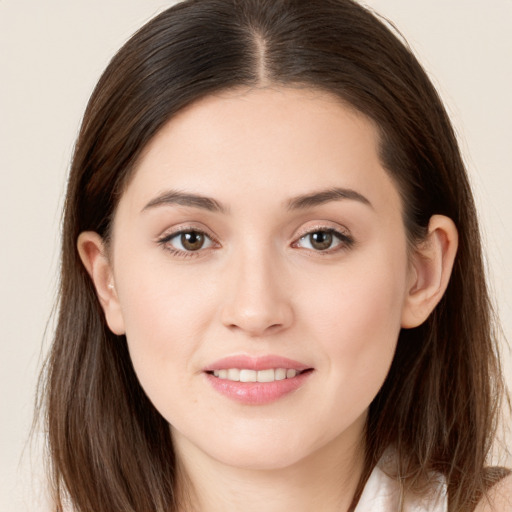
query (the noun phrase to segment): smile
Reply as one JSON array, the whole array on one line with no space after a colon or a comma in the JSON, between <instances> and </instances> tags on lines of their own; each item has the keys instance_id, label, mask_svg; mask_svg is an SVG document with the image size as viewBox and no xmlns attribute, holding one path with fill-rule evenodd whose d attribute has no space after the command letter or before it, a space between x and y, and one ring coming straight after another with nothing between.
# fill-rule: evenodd
<instances>
[{"instance_id":1,"label":"smile","mask_svg":"<svg viewBox=\"0 0 512 512\"><path fill-rule=\"evenodd\" d=\"M304 387L314 373L314 368L301 362L276 355L252 356L243 354L226 357L217 361L203 368L203 374L209 384L216 392L232 401L247 405L264 405L277 401L294 392L298 391Z\"/></svg>"},{"instance_id":2,"label":"smile","mask_svg":"<svg viewBox=\"0 0 512 512\"><path fill-rule=\"evenodd\" d=\"M259 371L248 369L229 368L231 369L225 369L215 370L212 372L215 377L235 382L255 382L266 383L288 379L296 377L301 371L293 369L280 368L259 370Z\"/></svg>"}]
</instances>

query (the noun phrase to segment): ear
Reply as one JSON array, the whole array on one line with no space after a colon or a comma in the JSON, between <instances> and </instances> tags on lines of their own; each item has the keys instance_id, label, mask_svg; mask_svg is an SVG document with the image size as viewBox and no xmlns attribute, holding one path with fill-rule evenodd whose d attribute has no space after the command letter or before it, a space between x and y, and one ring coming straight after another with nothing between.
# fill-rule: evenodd
<instances>
[{"instance_id":1,"label":"ear","mask_svg":"<svg viewBox=\"0 0 512 512\"><path fill-rule=\"evenodd\" d=\"M416 246L411 257L408 288L402 313L402 328L409 328L417 327L425 321L442 297L448 285L458 246L458 233L454 222L448 217L441 215L433 215L429 222L427 238Z\"/></svg>"},{"instance_id":2,"label":"ear","mask_svg":"<svg viewBox=\"0 0 512 512\"><path fill-rule=\"evenodd\" d=\"M125 333L124 322L120 305L115 286L112 268L105 247L103 240L97 233L91 231L81 232L78 238L77 245L78 250L81 260L93 282L100 303L105 315L106 321L111 331L117 335L121 335Z\"/></svg>"}]
</instances>

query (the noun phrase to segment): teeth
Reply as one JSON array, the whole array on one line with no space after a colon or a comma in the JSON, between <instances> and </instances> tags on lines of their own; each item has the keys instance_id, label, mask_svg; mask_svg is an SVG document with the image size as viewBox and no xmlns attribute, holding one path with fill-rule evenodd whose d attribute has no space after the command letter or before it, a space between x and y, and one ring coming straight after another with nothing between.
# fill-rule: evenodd
<instances>
[{"instance_id":1,"label":"teeth","mask_svg":"<svg viewBox=\"0 0 512 512\"><path fill-rule=\"evenodd\" d=\"M227 378L232 381L240 381L240 370L238 369L228 369L227 372Z\"/></svg>"},{"instance_id":2,"label":"teeth","mask_svg":"<svg viewBox=\"0 0 512 512\"><path fill-rule=\"evenodd\" d=\"M214 376L223 379L238 382L272 382L286 379L287 378L293 378L300 372L294 369L286 369L282 368L262 370L258 371L246 369L240 369L233 368L229 369L215 370L213 372Z\"/></svg>"},{"instance_id":3,"label":"teeth","mask_svg":"<svg viewBox=\"0 0 512 512\"><path fill-rule=\"evenodd\" d=\"M251 370L244 369L240 370L240 382L256 382L257 380L257 375L259 372L252 370Z\"/></svg>"},{"instance_id":4,"label":"teeth","mask_svg":"<svg viewBox=\"0 0 512 512\"><path fill-rule=\"evenodd\" d=\"M275 379L275 371L272 369L268 369L266 370L262 370L257 372L257 381L260 382L273 382Z\"/></svg>"},{"instance_id":5,"label":"teeth","mask_svg":"<svg viewBox=\"0 0 512 512\"><path fill-rule=\"evenodd\" d=\"M275 380L284 380L286 377L286 370L282 368L280 368L275 370Z\"/></svg>"}]
</instances>

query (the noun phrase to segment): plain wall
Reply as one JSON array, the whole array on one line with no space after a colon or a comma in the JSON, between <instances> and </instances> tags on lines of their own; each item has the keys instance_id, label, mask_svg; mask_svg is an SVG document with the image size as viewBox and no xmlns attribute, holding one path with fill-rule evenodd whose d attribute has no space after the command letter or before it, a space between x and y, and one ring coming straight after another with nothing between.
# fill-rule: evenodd
<instances>
[{"instance_id":1,"label":"plain wall","mask_svg":"<svg viewBox=\"0 0 512 512\"><path fill-rule=\"evenodd\" d=\"M35 389L43 353L51 334L51 322L45 338L44 333L54 301L59 250L60 213L69 161L82 114L93 87L112 55L135 30L155 14L173 3L158 0L0 0L0 221L2 246L0 250L0 311L1 339L0 374L0 510L13 512L44 510L41 499L42 465L39 449L44 435L36 433L33 449L27 443L32 418ZM512 0L371 0L366 3L393 21L405 36L431 75L447 105L455 125L470 173L480 211L487 250L490 276L505 334L512 338L512 202L510 198L512 187L511 157L512 137ZM509 351L503 358L511 385L512 365Z\"/></svg>"}]
</instances>

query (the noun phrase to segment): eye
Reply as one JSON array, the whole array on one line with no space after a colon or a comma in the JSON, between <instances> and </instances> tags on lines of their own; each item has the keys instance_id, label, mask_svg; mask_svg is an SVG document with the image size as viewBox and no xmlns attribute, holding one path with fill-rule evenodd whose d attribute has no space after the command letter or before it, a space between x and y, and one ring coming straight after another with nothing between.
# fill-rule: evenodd
<instances>
[{"instance_id":1,"label":"eye","mask_svg":"<svg viewBox=\"0 0 512 512\"><path fill-rule=\"evenodd\" d=\"M302 236L294 245L295 246L313 250L316 251L324 251L326 252L333 249L350 247L349 246L353 244L353 239L345 234L339 232L333 229L317 229Z\"/></svg>"},{"instance_id":2,"label":"eye","mask_svg":"<svg viewBox=\"0 0 512 512\"><path fill-rule=\"evenodd\" d=\"M206 249L212 247L214 242L210 237L200 230L194 229L187 229L166 235L158 241L162 245L166 246L171 252L180 253L187 253L199 251L201 249Z\"/></svg>"}]
</instances>

